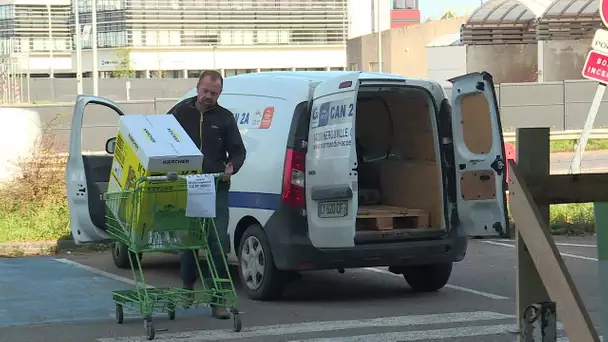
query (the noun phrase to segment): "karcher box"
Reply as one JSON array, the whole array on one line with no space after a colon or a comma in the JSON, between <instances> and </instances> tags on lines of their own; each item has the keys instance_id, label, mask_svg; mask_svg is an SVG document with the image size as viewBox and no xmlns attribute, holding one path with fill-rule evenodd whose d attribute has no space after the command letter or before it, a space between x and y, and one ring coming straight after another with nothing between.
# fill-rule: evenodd
<instances>
[{"instance_id":1,"label":"karcher box","mask_svg":"<svg viewBox=\"0 0 608 342\"><path fill-rule=\"evenodd\" d=\"M187 201L184 181L169 182L165 181L148 181L140 184L138 180L145 176L162 176L174 171L178 175L201 173L203 156L194 143L172 115L130 115L121 117L108 190L110 192L133 190L139 185L138 191L134 196L126 197L110 210L123 221L133 243L141 247L155 243L154 232L163 228L154 226L156 217L177 211L185 211ZM159 121L156 117L163 117ZM173 132L174 137L169 132Z\"/></svg>"}]
</instances>

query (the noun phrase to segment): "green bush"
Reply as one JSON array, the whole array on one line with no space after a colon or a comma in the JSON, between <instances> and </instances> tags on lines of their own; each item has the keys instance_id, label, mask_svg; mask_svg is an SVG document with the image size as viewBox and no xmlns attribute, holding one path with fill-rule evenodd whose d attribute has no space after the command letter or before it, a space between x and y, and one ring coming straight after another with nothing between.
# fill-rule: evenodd
<instances>
[{"instance_id":1,"label":"green bush","mask_svg":"<svg viewBox=\"0 0 608 342\"><path fill-rule=\"evenodd\" d=\"M20 174L10 183L0 187L0 242L15 242L57 240L69 234L69 214L67 205L65 179L65 170L66 158L55 157L65 144L57 139L55 128L60 124L63 115L58 115L43 127L42 135L30 156L16 161Z\"/></svg>"}]
</instances>

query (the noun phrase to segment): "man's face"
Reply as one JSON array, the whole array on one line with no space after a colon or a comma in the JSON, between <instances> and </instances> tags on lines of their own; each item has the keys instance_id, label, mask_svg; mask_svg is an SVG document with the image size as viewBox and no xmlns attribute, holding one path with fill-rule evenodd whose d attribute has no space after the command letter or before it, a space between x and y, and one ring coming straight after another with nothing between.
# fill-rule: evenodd
<instances>
[{"instance_id":1,"label":"man's face","mask_svg":"<svg viewBox=\"0 0 608 342\"><path fill-rule=\"evenodd\" d=\"M205 76L199 83L197 87L197 102L201 105L205 107L209 107L215 105L221 93L222 89L222 85L219 79L214 80L209 76Z\"/></svg>"}]
</instances>

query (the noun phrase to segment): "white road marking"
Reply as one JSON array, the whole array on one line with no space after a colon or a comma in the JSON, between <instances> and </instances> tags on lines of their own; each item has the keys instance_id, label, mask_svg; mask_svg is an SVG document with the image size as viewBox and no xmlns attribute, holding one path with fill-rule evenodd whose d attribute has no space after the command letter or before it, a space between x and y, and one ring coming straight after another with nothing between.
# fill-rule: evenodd
<instances>
[{"instance_id":1,"label":"white road marking","mask_svg":"<svg viewBox=\"0 0 608 342\"><path fill-rule=\"evenodd\" d=\"M582 244L570 243L566 243L556 242L557 247L558 246L568 247L587 248L597 248L597 245L593 244ZM514 243L514 240L504 239L498 239L492 241L499 242L509 242Z\"/></svg>"},{"instance_id":2,"label":"white road marking","mask_svg":"<svg viewBox=\"0 0 608 342\"><path fill-rule=\"evenodd\" d=\"M449 284L444 286L451 289L465 292L470 293L488 298L498 300L507 300L511 298L491 293L480 291L473 289L468 288ZM386 274L402 278L402 275L393 273L389 271L381 269L375 268L363 268L366 270L374 272Z\"/></svg>"},{"instance_id":3,"label":"white road marking","mask_svg":"<svg viewBox=\"0 0 608 342\"><path fill-rule=\"evenodd\" d=\"M205 341L215 341L239 339L272 336L280 336L309 333L316 333L341 330L385 327L403 327L436 324L448 324L469 322L514 319L515 315L510 315L485 311L463 312L394 317L340 321L307 322L292 324L261 326L245 328L239 333L221 329L159 335L155 340L168 342ZM99 339L100 342L122 342L141 341L137 338L121 337L123 338L107 338ZM512 329L514 325L508 325Z\"/></svg>"},{"instance_id":4,"label":"white road marking","mask_svg":"<svg viewBox=\"0 0 608 342\"><path fill-rule=\"evenodd\" d=\"M561 337L556 339L556 342L570 342L569 338L567 337ZM604 339L601 335L600 337L600 341L604 341Z\"/></svg>"},{"instance_id":5,"label":"white road marking","mask_svg":"<svg viewBox=\"0 0 608 342\"><path fill-rule=\"evenodd\" d=\"M136 286L136 282L132 279L131 279L114 274L95 268L64 258L59 259L54 259L59 262L77 267L99 275L121 282L131 285ZM147 288L154 288L151 285L147 285Z\"/></svg>"},{"instance_id":6,"label":"white road marking","mask_svg":"<svg viewBox=\"0 0 608 342\"><path fill-rule=\"evenodd\" d=\"M564 257L569 257L571 258L584 260L591 261L598 261L598 259L596 258L578 255L567 253L561 253L560 251L560 255ZM512 244L503 243L492 241L479 241L486 244L488 244L512 248L516 248L516 246Z\"/></svg>"},{"instance_id":7,"label":"white road marking","mask_svg":"<svg viewBox=\"0 0 608 342\"><path fill-rule=\"evenodd\" d=\"M390 342L415 341L437 339L444 339L479 336L507 334L512 329L512 325L490 325L486 326L477 326L450 328L427 330L422 330L398 332L374 334L343 337L321 338L289 341L292 342L354 342L358 341L363 342Z\"/></svg>"}]
</instances>

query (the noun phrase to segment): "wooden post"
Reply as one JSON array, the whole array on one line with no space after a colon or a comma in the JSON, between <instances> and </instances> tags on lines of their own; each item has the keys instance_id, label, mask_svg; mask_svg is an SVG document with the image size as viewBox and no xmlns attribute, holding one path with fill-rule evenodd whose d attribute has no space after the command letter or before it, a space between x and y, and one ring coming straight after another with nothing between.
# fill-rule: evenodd
<instances>
[{"instance_id":1,"label":"wooden post","mask_svg":"<svg viewBox=\"0 0 608 342\"><path fill-rule=\"evenodd\" d=\"M510 205L514 219L518 228L518 233L526 244L528 251L545 288L551 299L557 303L557 312L563 322L567 335L571 341L582 342L600 342L599 336L585 307L582 299L551 235L546 221L542 216L528 187L517 165L510 160L509 165L511 172L510 188L511 200ZM519 286L518 290L524 292L527 288ZM521 299L519 292L517 300Z\"/></svg>"},{"instance_id":2,"label":"wooden post","mask_svg":"<svg viewBox=\"0 0 608 342\"><path fill-rule=\"evenodd\" d=\"M517 156L517 165L524 179L527 184L546 183L550 173L550 149L549 145L550 139L550 128L522 128L516 130ZM522 331L522 318L527 307L532 304L551 301L539 274L520 234L517 228L518 224L516 221L517 273L516 299L517 303L517 321L519 325L519 330ZM540 204L538 208L541 216L548 226L549 220L549 204ZM532 194L536 201L537 194Z\"/></svg>"},{"instance_id":3,"label":"wooden post","mask_svg":"<svg viewBox=\"0 0 608 342\"><path fill-rule=\"evenodd\" d=\"M594 204L596 235L596 242L597 246L599 274L601 301L601 322L600 327L604 340L608 340L608 230L608 203L604 202Z\"/></svg>"}]
</instances>

